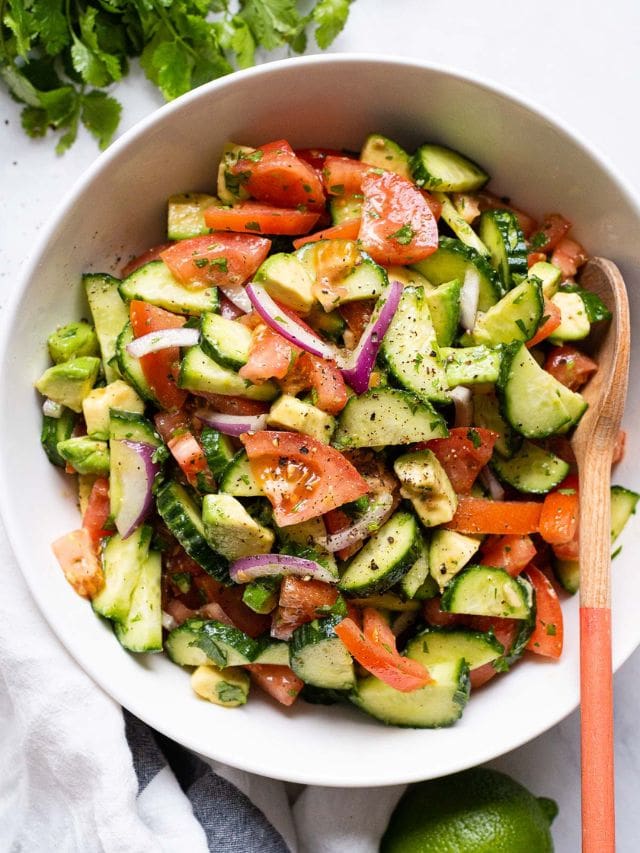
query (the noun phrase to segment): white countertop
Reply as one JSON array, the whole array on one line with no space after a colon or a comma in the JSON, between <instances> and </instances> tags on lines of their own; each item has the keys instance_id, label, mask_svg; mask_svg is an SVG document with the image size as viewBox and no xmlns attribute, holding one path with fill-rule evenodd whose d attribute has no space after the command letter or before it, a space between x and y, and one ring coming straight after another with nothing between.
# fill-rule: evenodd
<instances>
[{"instance_id":1,"label":"white countertop","mask_svg":"<svg viewBox=\"0 0 640 853\"><path fill-rule=\"evenodd\" d=\"M335 41L332 51L382 53L425 59L497 82L554 113L602 151L640 196L639 120L637 106L640 78L640 5L633 0L563 0L538 0L529 4L468 0L356 0L345 33ZM6 298L21 263L28 254L36 232L74 181L99 153L93 140L82 132L76 145L63 157L56 157L51 140L31 141L20 130L19 109L2 90L0 102L0 306ZM494 763L539 794L554 797L561 807L553 831L557 853L573 853L580 848L579 767L579 721L576 713L546 734ZM640 785L640 743L636 735L640 693L640 651L619 670L615 680L618 841L619 853L635 853L640 843L640 811L636 805ZM124 105L121 133L162 103L161 97L140 74L135 74L114 92Z\"/></svg>"}]
</instances>

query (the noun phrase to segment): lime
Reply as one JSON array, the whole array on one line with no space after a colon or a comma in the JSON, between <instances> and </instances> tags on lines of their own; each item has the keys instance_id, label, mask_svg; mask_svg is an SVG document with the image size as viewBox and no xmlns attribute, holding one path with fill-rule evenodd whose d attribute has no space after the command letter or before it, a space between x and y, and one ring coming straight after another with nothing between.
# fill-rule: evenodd
<instances>
[{"instance_id":1,"label":"lime","mask_svg":"<svg viewBox=\"0 0 640 853\"><path fill-rule=\"evenodd\" d=\"M536 797L509 776L488 768L479 767L440 779L424 782L410 788L401 799L393 814L381 844L380 853L552 853L554 848L549 826L558 812L554 800Z\"/></svg>"}]
</instances>

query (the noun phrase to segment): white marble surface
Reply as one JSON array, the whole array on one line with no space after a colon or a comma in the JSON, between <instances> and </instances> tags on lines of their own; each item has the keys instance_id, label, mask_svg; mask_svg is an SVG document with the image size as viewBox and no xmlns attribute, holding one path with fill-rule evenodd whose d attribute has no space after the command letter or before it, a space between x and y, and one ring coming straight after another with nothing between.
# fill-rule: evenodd
<instances>
[{"instance_id":1,"label":"white marble surface","mask_svg":"<svg viewBox=\"0 0 640 853\"><path fill-rule=\"evenodd\" d=\"M637 108L640 74L640 5L633 0L612 0L605 4L597 0L538 0L534 3L506 3L502 0L456 0L356 0L346 32L334 43L333 51L365 51L428 59L499 83L554 112L604 153L640 195L640 159L637 154L640 125ZM98 154L93 142L84 135L66 156L57 158L49 141L28 141L19 128L19 110L2 90L0 100L0 306L10 290L19 265L28 254L34 235L69 187ZM544 735L494 763L512 774L537 793L555 797L561 812L553 827L557 853L579 851L579 727L576 713ZM637 806L640 783L640 743L637 736L637 716L640 705L640 652L636 652L616 676L616 738L618 825L618 851L632 853L640 848L640 811ZM161 103L160 97L142 77L135 75L117 90L125 105L121 132Z\"/></svg>"}]
</instances>

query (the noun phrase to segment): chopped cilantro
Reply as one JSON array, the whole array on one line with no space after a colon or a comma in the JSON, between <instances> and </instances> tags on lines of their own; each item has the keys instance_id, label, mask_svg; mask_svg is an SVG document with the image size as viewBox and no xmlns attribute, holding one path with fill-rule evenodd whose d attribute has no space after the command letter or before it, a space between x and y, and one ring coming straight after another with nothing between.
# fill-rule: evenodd
<instances>
[{"instance_id":1,"label":"chopped cilantro","mask_svg":"<svg viewBox=\"0 0 640 853\"><path fill-rule=\"evenodd\" d=\"M261 232L262 229L257 221L251 221L245 223L245 230Z\"/></svg>"},{"instance_id":2,"label":"chopped cilantro","mask_svg":"<svg viewBox=\"0 0 640 853\"><path fill-rule=\"evenodd\" d=\"M556 636L557 631L556 626L556 625L552 623L548 623L546 626L545 630L547 635L552 636Z\"/></svg>"},{"instance_id":3,"label":"chopped cilantro","mask_svg":"<svg viewBox=\"0 0 640 853\"><path fill-rule=\"evenodd\" d=\"M398 231L390 235L389 239L395 240L402 245L407 245L411 242L415 235L415 231L409 223L405 223Z\"/></svg>"},{"instance_id":4,"label":"chopped cilantro","mask_svg":"<svg viewBox=\"0 0 640 853\"><path fill-rule=\"evenodd\" d=\"M472 428L467 431L467 437L472 443L475 449L479 448L482 443L479 433L474 429Z\"/></svg>"}]
</instances>

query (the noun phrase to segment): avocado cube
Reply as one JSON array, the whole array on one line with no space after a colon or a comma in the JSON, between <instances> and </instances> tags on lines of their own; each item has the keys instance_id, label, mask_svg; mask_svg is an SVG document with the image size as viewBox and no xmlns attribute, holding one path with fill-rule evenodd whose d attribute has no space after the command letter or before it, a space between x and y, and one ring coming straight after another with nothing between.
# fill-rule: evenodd
<instances>
[{"instance_id":1,"label":"avocado cube","mask_svg":"<svg viewBox=\"0 0 640 853\"><path fill-rule=\"evenodd\" d=\"M590 324L585 304L579 293L571 292L558 292L550 299L561 312L561 322L549 338L550 342L556 344L566 341L580 340L588 336L590 329Z\"/></svg>"},{"instance_id":2,"label":"avocado cube","mask_svg":"<svg viewBox=\"0 0 640 853\"><path fill-rule=\"evenodd\" d=\"M410 162L410 158L407 152L395 142L380 134L373 133L368 136L361 151L360 160L375 167L396 173L407 180L412 181Z\"/></svg>"},{"instance_id":3,"label":"avocado cube","mask_svg":"<svg viewBox=\"0 0 640 853\"><path fill-rule=\"evenodd\" d=\"M251 517L240 501L228 494L207 494L202 503L202 515L205 537L207 541L215 551L230 560L235 560L243 557L270 552L275 538L273 532L259 523Z\"/></svg>"},{"instance_id":4,"label":"avocado cube","mask_svg":"<svg viewBox=\"0 0 640 853\"><path fill-rule=\"evenodd\" d=\"M77 436L58 443L57 448L61 457L70 464L80 474L109 475L110 460L108 443L85 436Z\"/></svg>"},{"instance_id":5,"label":"avocado cube","mask_svg":"<svg viewBox=\"0 0 640 853\"><path fill-rule=\"evenodd\" d=\"M313 282L303 263L294 254L278 253L267 258L257 271L253 280L263 285L271 297L286 306L302 314L307 314L311 309L314 299L312 291Z\"/></svg>"},{"instance_id":6,"label":"avocado cube","mask_svg":"<svg viewBox=\"0 0 640 853\"><path fill-rule=\"evenodd\" d=\"M208 234L211 230L206 224L204 218L204 211L209 207L220 204L219 200L212 196L207 194L191 192L192 193L177 194L169 197L167 215L167 236L169 240L180 240Z\"/></svg>"},{"instance_id":7,"label":"avocado cube","mask_svg":"<svg viewBox=\"0 0 640 853\"><path fill-rule=\"evenodd\" d=\"M57 364L46 370L35 384L36 389L43 395L78 413L82 412L82 402L92 389L97 379L100 367L100 359L92 356L82 356L63 363Z\"/></svg>"},{"instance_id":8,"label":"avocado cube","mask_svg":"<svg viewBox=\"0 0 640 853\"><path fill-rule=\"evenodd\" d=\"M239 667L232 667L221 669L208 665L200 665L193 673L191 677L192 688L196 694L210 702L225 707L237 707L246 703L250 687L250 679L248 674Z\"/></svg>"},{"instance_id":9,"label":"avocado cube","mask_svg":"<svg viewBox=\"0 0 640 853\"><path fill-rule=\"evenodd\" d=\"M105 440L109 438L110 420L110 409L116 409L140 414L144 414L144 402L132 387L122 380L117 380L103 387L94 389L82 400L82 408L87 428L88 435L93 438Z\"/></svg>"},{"instance_id":10,"label":"avocado cube","mask_svg":"<svg viewBox=\"0 0 640 853\"><path fill-rule=\"evenodd\" d=\"M268 424L277 428L298 432L308 435L324 443L329 444L335 428L335 418L313 405L290 395L282 395L271 407L267 420Z\"/></svg>"},{"instance_id":11,"label":"avocado cube","mask_svg":"<svg viewBox=\"0 0 640 853\"><path fill-rule=\"evenodd\" d=\"M433 527L451 520L457 508L457 496L445 471L434 453L429 449L405 454L397 458L394 464L394 470L401 484L400 495L411 501L417 514L424 526Z\"/></svg>"},{"instance_id":12,"label":"avocado cube","mask_svg":"<svg viewBox=\"0 0 640 853\"><path fill-rule=\"evenodd\" d=\"M98 339L93 327L87 321L77 321L63 326L52 333L47 340L49 352L52 360L57 364L82 356L96 356L100 354Z\"/></svg>"}]
</instances>

